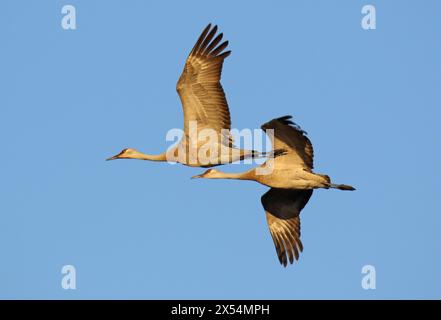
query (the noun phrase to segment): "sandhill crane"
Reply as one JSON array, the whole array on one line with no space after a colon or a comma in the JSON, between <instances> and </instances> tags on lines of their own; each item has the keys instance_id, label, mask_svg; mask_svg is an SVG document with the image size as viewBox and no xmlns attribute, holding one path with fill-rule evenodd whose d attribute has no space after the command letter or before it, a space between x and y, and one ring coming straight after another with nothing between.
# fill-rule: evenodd
<instances>
[{"instance_id":1,"label":"sandhill crane","mask_svg":"<svg viewBox=\"0 0 441 320\"><path fill-rule=\"evenodd\" d=\"M118 154L106 160L123 159L135 159L157 161L168 161L167 155L173 155L176 161L188 166L201 167L206 167L233 162L251 157L257 157L267 155L253 150L244 150L234 147L230 132L231 126L230 114L225 94L220 82L224 59L230 55L231 51L224 51L227 47L228 41L221 42L223 34L221 33L215 37L218 28L209 24L202 32L187 59L182 73L177 83L176 88L182 104L184 116L184 135L178 144L172 149L158 155L149 155L130 148L124 149ZM191 122L198 125L194 137L197 137L202 130L210 129L214 130L218 141L208 150L205 161L200 160L199 148L206 142L192 139L191 128Z\"/></svg>"},{"instance_id":2,"label":"sandhill crane","mask_svg":"<svg viewBox=\"0 0 441 320\"><path fill-rule=\"evenodd\" d=\"M253 180L272 188L261 197L261 201L266 213L267 221L275 246L280 263L286 267L288 259L291 264L299 258L299 253L304 249L300 237L300 212L310 199L314 188L334 188L342 190L355 190L352 186L331 183L331 179L326 175L313 173L313 147L305 132L300 127L290 120L292 116L286 116L269 121L261 127L266 133L268 129L274 130L274 143L273 148L284 149L285 153L275 158L271 158L259 167L272 166L272 172L268 170L268 174L259 174L258 167L242 173L225 173L212 169L192 178L226 179Z\"/></svg>"}]
</instances>

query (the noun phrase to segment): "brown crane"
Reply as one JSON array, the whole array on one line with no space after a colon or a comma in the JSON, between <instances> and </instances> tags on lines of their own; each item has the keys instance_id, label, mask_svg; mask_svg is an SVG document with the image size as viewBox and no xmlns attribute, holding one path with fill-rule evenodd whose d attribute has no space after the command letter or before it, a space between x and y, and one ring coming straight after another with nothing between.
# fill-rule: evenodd
<instances>
[{"instance_id":1,"label":"brown crane","mask_svg":"<svg viewBox=\"0 0 441 320\"><path fill-rule=\"evenodd\" d=\"M229 131L231 127L230 113L224 91L220 82L224 59L230 55L231 51L224 51L228 45L228 40L220 43L223 37L222 32L215 37L218 28L209 24L202 32L186 60L183 71L177 83L176 88L182 104L184 116L184 135L178 144L170 150L157 155L149 155L131 148L124 149L116 155L106 160L123 159L135 159L155 161L165 161L170 160L169 155L177 162L190 166L199 167L208 167L237 161L252 157L266 156L266 154L257 152L253 150L245 150L237 148L233 145L233 140ZM200 150L203 146L207 148L205 141L200 141L199 134L204 130L212 130L217 137L214 142L210 140L210 145L202 161ZM195 132L191 132L191 124L197 125Z\"/></svg>"},{"instance_id":2,"label":"brown crane","mask_svg":"<svg viewBox=\"0 0 441 320\"><path fill-rule=\"evenodd\" d=\"M303 249L303 245L300 239L300 211L305 207L315 188L334 188L342 190L356 190L351 186L340 184L332 184L329 176L313 173L313 147L305 132L300 127L290 120L291 116L274 119L265 124L261 127L267 134L269 129L273 130L274 138L273 149L279 149L285 151L277 157L268 159L263 165L241 173L226 173L212 169L192 178L253 180L272 188L261 197L261 201L266 213L267 221L275 246L280 263L286 267L288 260L292 265L294 258L298 260L299 254ZM268 167L272 170L261 170Z\"/></svg>"}]
</instances>

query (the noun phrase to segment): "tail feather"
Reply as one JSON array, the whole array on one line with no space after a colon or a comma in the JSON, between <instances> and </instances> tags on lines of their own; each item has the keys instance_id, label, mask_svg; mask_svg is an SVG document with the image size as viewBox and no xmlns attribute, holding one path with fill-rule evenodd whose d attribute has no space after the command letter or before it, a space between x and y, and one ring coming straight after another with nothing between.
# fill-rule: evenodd
<instances>
[{"instance_id":1,"label":"tail feather","mask_svg":"<svg viewBox=\"0 0 441 320\"><path fill-rule=\"evenodd\" d=\"M330 187L333 188L340 189L338 190L352 191L356 190L355 188L349 185L341 184L330 184Z\"/></svg>"}]
</instances>

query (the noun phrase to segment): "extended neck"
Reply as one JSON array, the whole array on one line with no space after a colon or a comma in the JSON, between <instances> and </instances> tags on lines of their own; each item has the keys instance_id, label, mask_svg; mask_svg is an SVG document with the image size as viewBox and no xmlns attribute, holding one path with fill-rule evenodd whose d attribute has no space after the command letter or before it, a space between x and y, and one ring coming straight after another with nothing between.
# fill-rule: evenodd
<instances>
[{"instance_id":1,"label":"extended neck","mask_svg":"<svg viewBox=\"0 0 441 320\"><path fill-rule=\"evenodd\" d=\"M210 176L209 176L205 178L214 179L227 179L246 180L255 180L255 178L254 169L248 171L239 173L231 173L221 172L219 171Z\"/></svg>"},{"instance_id":2,"label":"extended neck","mask_svg":"<svg viewBox=\"0 0 441 320\"><path fill-rule=\"evenodd\" d=\"M140 152L135 153L137 154L132 155L129 157L127 158L134 159L142 160L155 161L166 161L166 153L162 153L157 155L151 155Z\"/></svg>"}]
</instances>

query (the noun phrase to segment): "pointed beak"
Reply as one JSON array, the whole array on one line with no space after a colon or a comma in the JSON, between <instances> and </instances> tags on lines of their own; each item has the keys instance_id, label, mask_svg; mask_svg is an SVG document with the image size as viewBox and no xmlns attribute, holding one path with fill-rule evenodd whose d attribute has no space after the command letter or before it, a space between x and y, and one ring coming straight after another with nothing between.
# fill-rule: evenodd
<instances>
[{"instance_id":1,"label":"pointed beak","mask_svg":"<svg viewBox=\"0 0 441 320\"><path fill-rule=\"evenodd\" d=\"M192 175L191 179L203 178L203 175L201 174L193 176Z\"/></svg>"},{"instance_id":2,"label":"pointed beak","mask_svg":"<svg viewBox=\"0 0 441 320\"><path fill-rule=\"evenodd\" d=\"M110 157L106 159L106 161L118 159L119 157L118 156L120 155L117 155Z\"/></svg>"}]
</instances>

